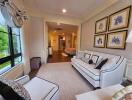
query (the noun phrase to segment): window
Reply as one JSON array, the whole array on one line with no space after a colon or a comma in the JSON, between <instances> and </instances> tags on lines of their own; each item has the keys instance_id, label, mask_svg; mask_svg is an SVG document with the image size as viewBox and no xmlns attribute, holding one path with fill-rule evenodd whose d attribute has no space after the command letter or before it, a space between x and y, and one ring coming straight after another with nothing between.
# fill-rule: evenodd
<instances>
[{"instance_id":1,"label":"window","mask_svg":"<svg viewBox=\"0 0 132 100\"><path fill-rule=\"evenodd\" d=\"M0 24L0 74L7 70L8 69L16 65L22 61L21 48L20 33L20 29L18 28L13 28L6 26Z\"/></svg>"}]
</instances>

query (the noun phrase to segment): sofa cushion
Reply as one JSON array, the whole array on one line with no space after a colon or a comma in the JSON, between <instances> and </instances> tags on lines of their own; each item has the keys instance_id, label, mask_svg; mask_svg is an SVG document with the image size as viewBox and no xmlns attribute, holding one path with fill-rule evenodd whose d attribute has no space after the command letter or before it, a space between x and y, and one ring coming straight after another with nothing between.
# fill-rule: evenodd
<instances>
[{"instance_id":1,"label":"sofa cushion","mask_svg":"<svg viewBox=\"0 0 132 100\"><path fill-rule=\"evenodd\" d=\"M92 54L86 53L84 55L85 60L86 59L90 59L91 55Z\"/></svg>"},{"instance_id":2,"label":"sofa cushion","mask_svg":"<svg viewBox=\"0 0 132 100\"><path fill-rule=\"evenodd\" d=\"M79 59L72 59L72 61L76 64L79 69L85 72L88 76L96 81L98 81L99 80L100 70L96 69L95 68L94 70L95 66L94 64L88 64Z\"/></svg>"},{"instance_id":3,"label":"sofa cushion","mask_svg":"<svg viewBox=\"0 0 132 100\"><path fill-rule=\"evenodd\" d=\"M24 86L27 91L28 91L31 97L31 100L48 100L46 99L50 94L51 96L51 97L58 91L58 87L54 84L45 80L41 79L37 77L34 78L26 84ZM53 91L55 92L52 92Z\"/></svg>"}]
</instances>

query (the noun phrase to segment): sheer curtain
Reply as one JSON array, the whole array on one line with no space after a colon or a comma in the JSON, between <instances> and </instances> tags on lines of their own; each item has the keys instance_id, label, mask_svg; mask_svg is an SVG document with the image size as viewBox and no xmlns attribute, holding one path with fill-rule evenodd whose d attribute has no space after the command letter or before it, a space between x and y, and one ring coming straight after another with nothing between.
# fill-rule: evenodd
<instances>
[{"instance_id":1,"label":"sheer curtain","mask_svg":"<svg viewBox=\"0 0 132 100\"><path fill-rule=\"evenodd\" d=\"M14 4L8 0L3 0L1 1L0 2L0 11L5 20L5 22L8 26L13 27L17 27L18 28L22 27L23 23L23 17L22 12L14 5L16 4Z\"/></svg>"}]
</instances>

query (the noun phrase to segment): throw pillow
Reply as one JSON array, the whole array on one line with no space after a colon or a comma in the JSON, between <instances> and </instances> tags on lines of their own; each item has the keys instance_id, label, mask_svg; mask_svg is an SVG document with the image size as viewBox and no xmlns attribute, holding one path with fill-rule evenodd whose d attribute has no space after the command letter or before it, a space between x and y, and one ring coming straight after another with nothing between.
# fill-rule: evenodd
<instances>
[{"instance_id":1,"label":"throw pillow","mask_svg":"<svg viewBox=\"0 0 132 100\"><path fill-rule=\"evenodd\" d=\"M90 59L91 54L85 53L84 58L89 59Z\"/></svg>"},{"instance_id":2,"label":"throw pillow","mask_svg":"<svg viewBox=\"0 0 132 100\"><path fill-rule=\"evenodd\" d=\"M8 87L6 88L11 90L10 91L12 90L25 100L31 100L30 96L26 89L20 84L12 80L7 80L4 78L0 78L0 82L1 82L7 85ZM14 100L16 99L12 99L10 100ZM8 93L8 92L7 91L7 93ZM17 98L17 100L18 100L18 99Z\"/></svg>"},{"instance_id":3,"label":"throw pillow","mask_svg":"<svg viewBox=\"0 0 132 100\"><path fill-rule=\"evenodd\" d=\"M112 100L132 100L132 99L129 98L132 98L132 85L130 85L126 87L117 92L112 96Z\"/></svg>"},{"instance_id":4,"label":"throw pillow","mask_svg":"<svg viewBox=\"0 0 132 100\"><path fill-rule=\"evenodd\" d=\"M108 58L105 59L100 62L100 64L98 64L98 67L97 65L95 69L101 69L104 64L108 61Z\"/></svg>"},{"instance_id":5,"label":"throw pillow","mask_svg":"<svg viewBox=\"0 0 132 100\"><path fill-rule=\"evenodd\" d=\"M24 98L20 96L9 86L1 82L0 83L0 94L5 98L3 99L10 100L24 100Z\"/></svg>"},{"instance_id":6,"label":"throw pillow","mask_svg":"<svg viewBox=\"0 0 132 100\"><path fill-rule=\"evenodd\" d=\"M126 99L124 100L132 100L132 93L127 93L129 94L126 94L124 98Z\"/></svg>"},{"instance_id":7,"label":"throw pillow","mask_svg":"<svg viewBox=\"0 0 132 100\"><path fill-rule=\"evenodd\" d=\"M88 62L89 64L93 64L93 60L91 58Z\"/></svg>"},{"instance_id":8,"label":"throw pillow","mask_svg":"<svg viewBox=\"0 0 132 100\"><path fill-rule=\"evenodd\" d=\"M92 59L94 64L96 64L98 62L99 56L95 55L92 55L91 59Z\"/></svg>"}]
</instances>

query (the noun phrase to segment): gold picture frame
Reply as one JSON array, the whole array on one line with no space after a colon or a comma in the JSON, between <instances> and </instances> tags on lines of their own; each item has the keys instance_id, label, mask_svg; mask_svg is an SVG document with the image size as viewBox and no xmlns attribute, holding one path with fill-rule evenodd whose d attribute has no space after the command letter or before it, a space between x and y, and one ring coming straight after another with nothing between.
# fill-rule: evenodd
<instances>
[{"instance_id":1,"label":"gold picture frame","mask_svg":"<svg viewBox=\"0 0 132 100\"><path fill-rule=\"evenodd\" d=\"M94 35L94 47L101 48L105 48L106 40L106 35L105 34L102 34L98 35Z\"/></svg>"},{"instance_id":2,"label":"gold picture frame","mask_svg":"<svg viewBox=\"0 0 132 100\"><path fill-rule=\"evenodd\" d=\"M106 47L112 49L125 49L126 45L126 44L127 30L123 30L125 31L120 31L109 33L107 35L107 43Z\"/></svg>"},{"instance_id":3,"label":"gold picture frame","mask_svg":"<svg viewBox=\"0 0 132 100\"><path fill-rule=\"evenodd\" d=\"M119 11L114 13L109 16L109 25L108 30L111 31L119 29L128 28L129 24L130 16L131 6L130 6L128 7L127 7Z\"/></svg>"},{"instance_id":4,"label":"gold picture frame","mask_svg":"<svg viewBox=\"0 0 132 100\"><path fill-rule=\"evenodd\" d=\"M97 21L96 20L95 27L95 33L97 34L98 33L102 33L107 31L108 23L108 17L106 17L101 19Z\"/></svg>"}]
</instances>

